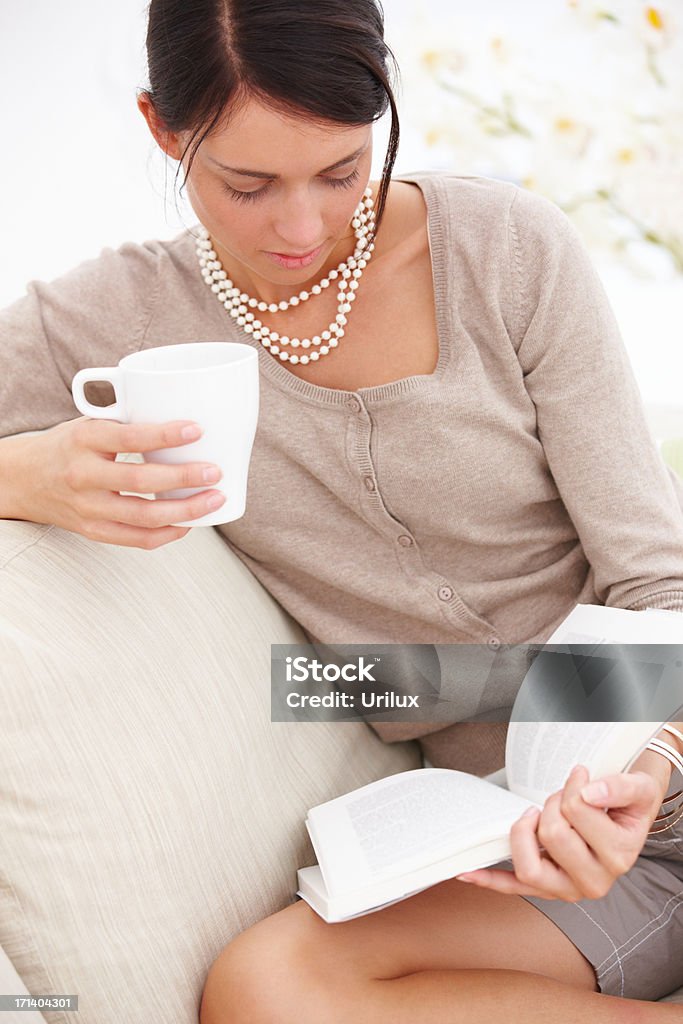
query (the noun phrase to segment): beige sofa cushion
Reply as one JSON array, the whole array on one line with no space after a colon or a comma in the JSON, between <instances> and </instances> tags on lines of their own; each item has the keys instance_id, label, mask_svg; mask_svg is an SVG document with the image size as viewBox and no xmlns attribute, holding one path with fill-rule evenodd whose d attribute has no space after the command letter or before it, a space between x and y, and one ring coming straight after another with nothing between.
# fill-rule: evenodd
<instances>
[{"instance_id":1,"label":"beige sofa cushion","mask_svg":"<svg viewBox=\"0 0 683 1024\"><path fill-rule=\"evenodd\" d=\"M194 1024L206 970L221 948L238 932L294 899L297 867L315 861L303 822L307 807L374 779L421 764L417 744L384 745L364 723L272 723L270 719L270 643L305 642L303 634L210 527L192 530L184 539L154 551L98 544L54 527L0 519L0 713L4 740L0 746L0 944L31 993L79 994L80 1024L149 1024L150 1020ZM72 1024L72 1014L45 1012L46 1021Z\"/></svg>"}]
</instances>

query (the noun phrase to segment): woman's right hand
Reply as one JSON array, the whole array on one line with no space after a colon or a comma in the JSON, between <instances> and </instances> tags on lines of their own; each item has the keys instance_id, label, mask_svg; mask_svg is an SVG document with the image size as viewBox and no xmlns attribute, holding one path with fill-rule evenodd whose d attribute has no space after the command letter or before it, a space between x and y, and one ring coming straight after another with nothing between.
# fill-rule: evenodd
<instances>
[{"instance_id":1,"label":"woman's right hand","mask_svg":"<svg viewBox=\"0 0 683 1024\"><path fill-rule=\"evenodd\" d=\"M171 526L173 522L190 520L208 514L207 498L223 494L209 489L184 499L147 499L130 494L122 495L118 491L154 494L173 489L211 486L203 477L203 470L217 467L209 463L188 462L177 466L148 462L141 464L115 461L118 453L140 453L192 443L198 438L184 439L181 432L189 421L176 421L160 424L124 424L111 420L80 417L31 436L23 466L26 474L21 491L25 497L20 517L33 522L51 524L103 543L153 549L185 536L190 528Z\"/></svg>"}]
</instances>

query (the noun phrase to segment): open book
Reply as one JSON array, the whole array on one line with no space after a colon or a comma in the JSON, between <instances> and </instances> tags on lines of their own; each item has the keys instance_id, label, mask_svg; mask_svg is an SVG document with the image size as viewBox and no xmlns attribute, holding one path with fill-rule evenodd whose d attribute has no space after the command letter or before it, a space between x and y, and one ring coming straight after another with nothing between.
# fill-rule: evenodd
<instances>
[{"instance_id":1,"label":"open book","mask_svg":"<svg viewBox=\"0 0 683 1024\"><path fill-rule=\"evenodd\" d=\"M509 829L530 805L542 807L548 797L562 788L574 764L585 764L592 778L629 769L654 735L683 705L681 656L683 641L683 614L666 611L634 611L579 604L547 641L551 660L558 652L558 645L566 645L565 662L604 645L661 644L659 664L645 663L644 681L633 680L637 672L621 672L618 697L656 713L657 721L625 721L626 715L619 706L620 721L571 721L561 709L576 706L576 689L567 684L568 674L558 682L559 662L547 661L545 648L537 655L518 692L507 733L504 781L498 784L464 772L438 768L424 768L395 774L309 809L306 824L319 864L298 869L298 894L327 922L342 921L378 910L458 874L499 863L511 857ZM596 656L579 688L582 695L595 683L595 667L607 662ZM543 707L544 694L553 713L544 721L536 714L526 717L525 709Z\"/></svg>"}]
</instances>

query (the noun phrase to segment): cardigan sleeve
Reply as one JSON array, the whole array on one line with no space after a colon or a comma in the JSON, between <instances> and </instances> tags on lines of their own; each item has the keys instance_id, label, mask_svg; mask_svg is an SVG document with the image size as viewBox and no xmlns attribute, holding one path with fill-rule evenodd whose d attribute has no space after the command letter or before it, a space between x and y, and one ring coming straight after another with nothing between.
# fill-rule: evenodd
<instances>
[{"instance_id":1,"label":"cardigan sleeve","mask_svg":"<svg viewBox=\"0 0 683 1024\"><path fill-rule=\"evenodd\" d=\"M73 402L70 383L78 369L90 366L114 366L125 355L140 348L152 311L158 286L159 251L157 243L126 243L118 249L104 248L99 257L86 261L52 282L30 281L24 296L0 312L0 349L2 365L0 376L0 437L47 428L80 415ZM89 385L88 397L95 404L109 405L111 392L108 385Z\"/></svg>"},{"instance_id":2,"label":"cardigan sleeve","mask_svg":"<svg viewBox=\"0 0 683 1024\"><path fill-rule=\"evenodd\" d=\"M538 434L552 474L594 572L596 594L605 605L635 609L649 607L683 610L683 486L677 475L664 464L646 421L639 390L608 298L576 228L557 205L519 187L511 204L508 228L510 263L517 299L518 334L513 339L528 393L536 409Z\"/></svg>"}]
</instances>

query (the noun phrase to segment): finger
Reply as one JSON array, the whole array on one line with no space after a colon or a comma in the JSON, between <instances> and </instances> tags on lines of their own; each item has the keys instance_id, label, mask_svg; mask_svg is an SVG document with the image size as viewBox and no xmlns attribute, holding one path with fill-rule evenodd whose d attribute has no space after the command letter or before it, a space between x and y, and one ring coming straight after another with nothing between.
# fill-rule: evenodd
<instances>
[{"instance_id":1,"label":"finger","mask_svg":"<svg viewBox=\"0 0 683 1024\"><path fill-rule=\"evenodd\" d=\"M580 827L575 827L562 812L562 808L587 781L588 773L581 765L571 773L561 792L554 794L546 801L539 821L538 838L547 853L570 880L573 887L589 898L598 898L606 893L616 877L609 864L604 863L596 850L587 842L586 837ZM596 841L605 837L606 814L594 808L587 808L596 820ZM599 832L601 825L604 832Z\"/></svg>"},{"instance_id":2,"label":"finger","mask_svg":"<svg viewBox=\"0 0 683 1024\"><path fill-rule=\"evenodd\" d=\"M150 499L129 495L123 496L116 494L107 495L104 499L95 499L93 505L83 517L87 520L109 523L113 522L149 530L167 526L175 522L195 519L219 508L225 501L225 497L220 491L208 490L184 499ZM216 506L209 503L214 495L222 499Z\"/></svg>"},{"instance_id":3,"label":"finger","mask_svg":"<svg viewBox=\"0 0 683 1024\"><path fill-rule=\"evenodd\" d=\"M123 491L138 494L156 494L163 491L191 488L206 488L208 484L217 483L222 477L221 469L214 464L190 462L174 465L151 462L140 463L112 462L108 459L94 455L82 469L83 476L87 473L87 487L119 492Z\"/></svg>"},{"instance_id":4,"label":"finger","mask_svg":"<svg viewBox=\"0 0 683 1024\"><path fill-rule=\"evenodd\" d=\"M617 808L630 811L636 818L648 813L656 793L656 782L644 772L635 772L631 773L615 773L603 776L591 782L580 790L583 805L595 806L607 809ZM577 801L577 809L581 805Z\"/></svg>"},{"instance_id":5,"label":"finger","mask_svg":"<svg viewBox=\"0 0 683 1024\"><path fill-rule=\"evenodd\" d=\"M589 784L586 776L586 784L563 794L562 811L565 816L595 850L594 840L604 845L620 846L629 833L639 834L644 824L648 822L652 804L653 790L650 777L640 773L607 775Z\"/></svg>"},{"instance_id":6,"label":"finger","mask_svg":"<svg viewBox=\"0 0 683 1024\"><path fill-rule=\"evenodd\" d=\"M479 869L456 876L458 880L507 894L530 895L553 899L560 891L568 891L566 875L562 880L562 873L551 862L544 860L535 837L535 831L540 815L540 809L531 808L511 827L510 836L512 855L512 869L499 869L491 868ZM524 877L520 877L519 870L520 866Z\"/></svg>"},{"instance_id":7,"label":"finger","mask_svg":"<svg viewBox=\"0 0 683 1024\"><path fill-rule=\"evenodd\" d=\"M523 885L541 892L546 896L558 898L568 898L576 892L574 881L564 870L560 862L553 863L551 851L541 849L540 826L547 812L547 801L542 811L537 808L524 815L514 823L510 831L511 857L517 879Z\"/></svg>"},{"instance_id":8,"label":"finger","mask_svg":"<svg viewBox=\"0 0 683 1024\"><path fill-rule=\"evenodd\" d=\"M83 417L76 425L76 438L83 446L97 451L113 453L133 453L150 451L190 444L201 436L201 432L195 436L186 437L182 434L184 429L200 426L193 421L181 420L158 424L150 423L124 424L111 420Z\"/></svg>"},{"instance_id":9,"label":"finger","mask_svg":"<svg viewBox=\"0 0 683 1024\"><path fill-rule=\"evenodd\" d=\"M637 775L612 774L597 781L606 785L603 795L596 795L597 806L588 802L582 793L590 791L584 786L578 786L578 792L573 790L564 794L562 804L562 813L594 852L598 859L614 878L618 877L632 866L642 846L644 834L649 826L652 796L652 790L649 777L641 778Z\"/></svg>"},{"instance_id":10,"label":"finger","mask_svg":"<svg viewBox=\"0 0 683 1024\"><path fill-rule=\"evenodd\" d=\"M457 880L506 894L537 896L543 898L554 898L548 892L525 882L520 881L513 870L509 870L493 868L486 868L472 871L455 876Z\"/></svg>"},{"instance_id":11,"label":"finger","mask_svg":"<svg viewBox=\"0 0 683 1024\"><path fill-rule=\"evenodd\" d=\"M157 529L142 529L114 522L101 521L89 523L83 533L86 538L101 543L107 543L120 546L135 547L147 550L152 550L174 541L182 538L190 531L189 527L176 527L168 526Z\"/></svg>"}]
</instances>

